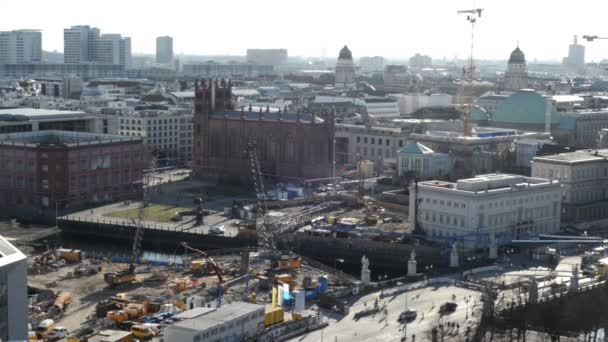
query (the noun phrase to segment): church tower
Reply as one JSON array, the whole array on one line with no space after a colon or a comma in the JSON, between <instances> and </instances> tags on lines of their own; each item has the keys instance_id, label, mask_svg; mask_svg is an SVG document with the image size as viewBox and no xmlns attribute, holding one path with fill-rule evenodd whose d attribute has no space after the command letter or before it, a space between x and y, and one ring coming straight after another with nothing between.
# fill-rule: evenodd
<instances>
[{"instance_id":1,"label":"church tower","mask_svg":"<svg viewBox=\"0 0 608 342\"><path fill-rule=\"evenodd\" d=\"M504 85L505 90L509 90L514 91L526 88L528 87L528 78L526 62L524 53L520 49L518 45L515 50L511 53L508 63L507 71L505 72Z\"/></svg>"},{"instance_id":2,"label":"church tower","mask_svg":"<svg viewBox=\"0 0 608 342\"><path fill-rule=\"evenodd\" d=\"M355 78L355 68L351 52L346 45L341 49L336 66L335 73L335 88L356 89Z\"/></svg>"}]
</instances>

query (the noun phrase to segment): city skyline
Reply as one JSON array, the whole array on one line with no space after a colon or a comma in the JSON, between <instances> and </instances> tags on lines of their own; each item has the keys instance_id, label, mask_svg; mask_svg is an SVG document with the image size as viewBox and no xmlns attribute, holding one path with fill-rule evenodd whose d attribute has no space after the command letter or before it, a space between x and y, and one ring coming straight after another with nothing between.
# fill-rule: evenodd
<instances>
[{"instance_id":1,"label":"city skyline","mask_svg":"<svg viewBox=\"0 0 608 342\"><path fill-rule=\"evenodd\" d=\"M261 4L242 1L196 5L178 0L174 6L180 9L191 5L192 11L179 11L180 15L169 15L160 7L147 8L143 20L136 20L139 12L138 4L109 0L106 5L91 11L80 10L77 1L67 0L61 2L70 11L53 11L57 4L40 1L29 2L27 6L40 9L31 14L31 20L25 25L18 16L8 16L0 25L1 31L31 28L43 30L43 50L63 52L63 29L75 25L88 25L98 27L107 33L119 33L133 39L133 54L154 54L156 36L173 36L175 54L218 55L245 55L246 48L288 48L290 56L335 56L344 44L348 45L356 59L363 56L379 55L391 58L410 56L420 52L438 59L466 58L469 53L470 26L463 17L456 14L457 9L484 8L484 12L476 27L475 57L481 59L505 59L518 43L530 62L534 59L560 61L567 53L574 36L579 34L579 41L587 46L587 61L598 61L607 57L608 45L604 42L586 43L580 37L585 34L608 35L602 25L601 11L587 11L590 0L581 0L575 8L570 4L545 1L527 2L520 0L504 3L466 0L448 1L434 0L419 4L400 4L386 0L381 0L373 7L351 6L347 8L339 2L326 3L316 0L310 1L296 9L300 13L283 12L284 4L274 0L265 0ZM12 2L3 5L7 12L19 13L26 10L24 3ZM200 15L200 13L215 13L224 15Z\"/></svg>"}]
</instances>

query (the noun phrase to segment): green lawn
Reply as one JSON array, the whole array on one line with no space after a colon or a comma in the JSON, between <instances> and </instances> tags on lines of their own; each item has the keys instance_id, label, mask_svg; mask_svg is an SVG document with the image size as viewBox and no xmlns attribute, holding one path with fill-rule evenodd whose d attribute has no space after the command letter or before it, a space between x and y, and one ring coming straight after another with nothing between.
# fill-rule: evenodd
<instances>
[{"instance_id":1,"label":"green lawn","mask_svg":"<svg viewBox=\"0 0 608 342\"><path fill-rule=\"evenodd\" d=\"M174 217L177 212L193 210L189 208L169 206L167 205L153 204L144 209L144 220L148 221L163 222L170 222L171 218ZM135 208L131 209L121 210L105 214L103 216L129 219L138 219L139 208Z\"/></svg>"}]
</instances>

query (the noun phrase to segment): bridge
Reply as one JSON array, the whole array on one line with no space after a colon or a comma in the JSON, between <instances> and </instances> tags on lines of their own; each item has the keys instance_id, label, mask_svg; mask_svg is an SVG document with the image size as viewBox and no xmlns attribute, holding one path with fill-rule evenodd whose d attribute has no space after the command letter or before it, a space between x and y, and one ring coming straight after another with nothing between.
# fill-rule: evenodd
<instances>
[{"instance_id":1,"label":"bridge","mask_svg":"<svg viewBox=\"0 0 608 342\"><path fill-rule=\"evenodd\" d=\"M17 239L12 242L15 245L27 245L33 242L44 239L49 238L59 233L60 231L58 227L54 227L52 228L37 232L36 233L24 236Z\"/></svg>"},{"instance_id":2,"label":"bridge","mask_svg":"<svg viewBox=\"0 0 608 342\"><path fill-rule=\"evenodd\" d=\"M330 202L326 202L297 213L272 220L266 223L267 225L274 234L290 233L307 224L313 219L321 214L341 206L341 202L335 201Z\"/></svg>"}]
</instances>

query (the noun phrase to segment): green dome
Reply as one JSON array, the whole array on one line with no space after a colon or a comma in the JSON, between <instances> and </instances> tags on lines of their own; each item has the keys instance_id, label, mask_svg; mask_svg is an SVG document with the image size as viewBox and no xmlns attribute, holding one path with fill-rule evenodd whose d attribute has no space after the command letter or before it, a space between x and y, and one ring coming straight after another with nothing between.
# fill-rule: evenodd
<instances>
[{"instance_id":1,"label":"green dome","mask_svg":"<svg viewBox=\"0 0 608 342\"><path fill-rule=\"evenodd\" d=\"M341 50L339 54L339 59L348 59L352 60L352 54L346 44Z\"/></svg>"},{"instance_id":2,"label":"green dome","mask_svg":"<svg viewBox=\"0 0 608 342\"><path fill-rule=\"evenodd\" d=\"M525 64L525 56L523 52L521 51L519 47L516 47L516 49L512 51L508 63L510 64L512 63Z\"/></svg>"}]
</instances>

